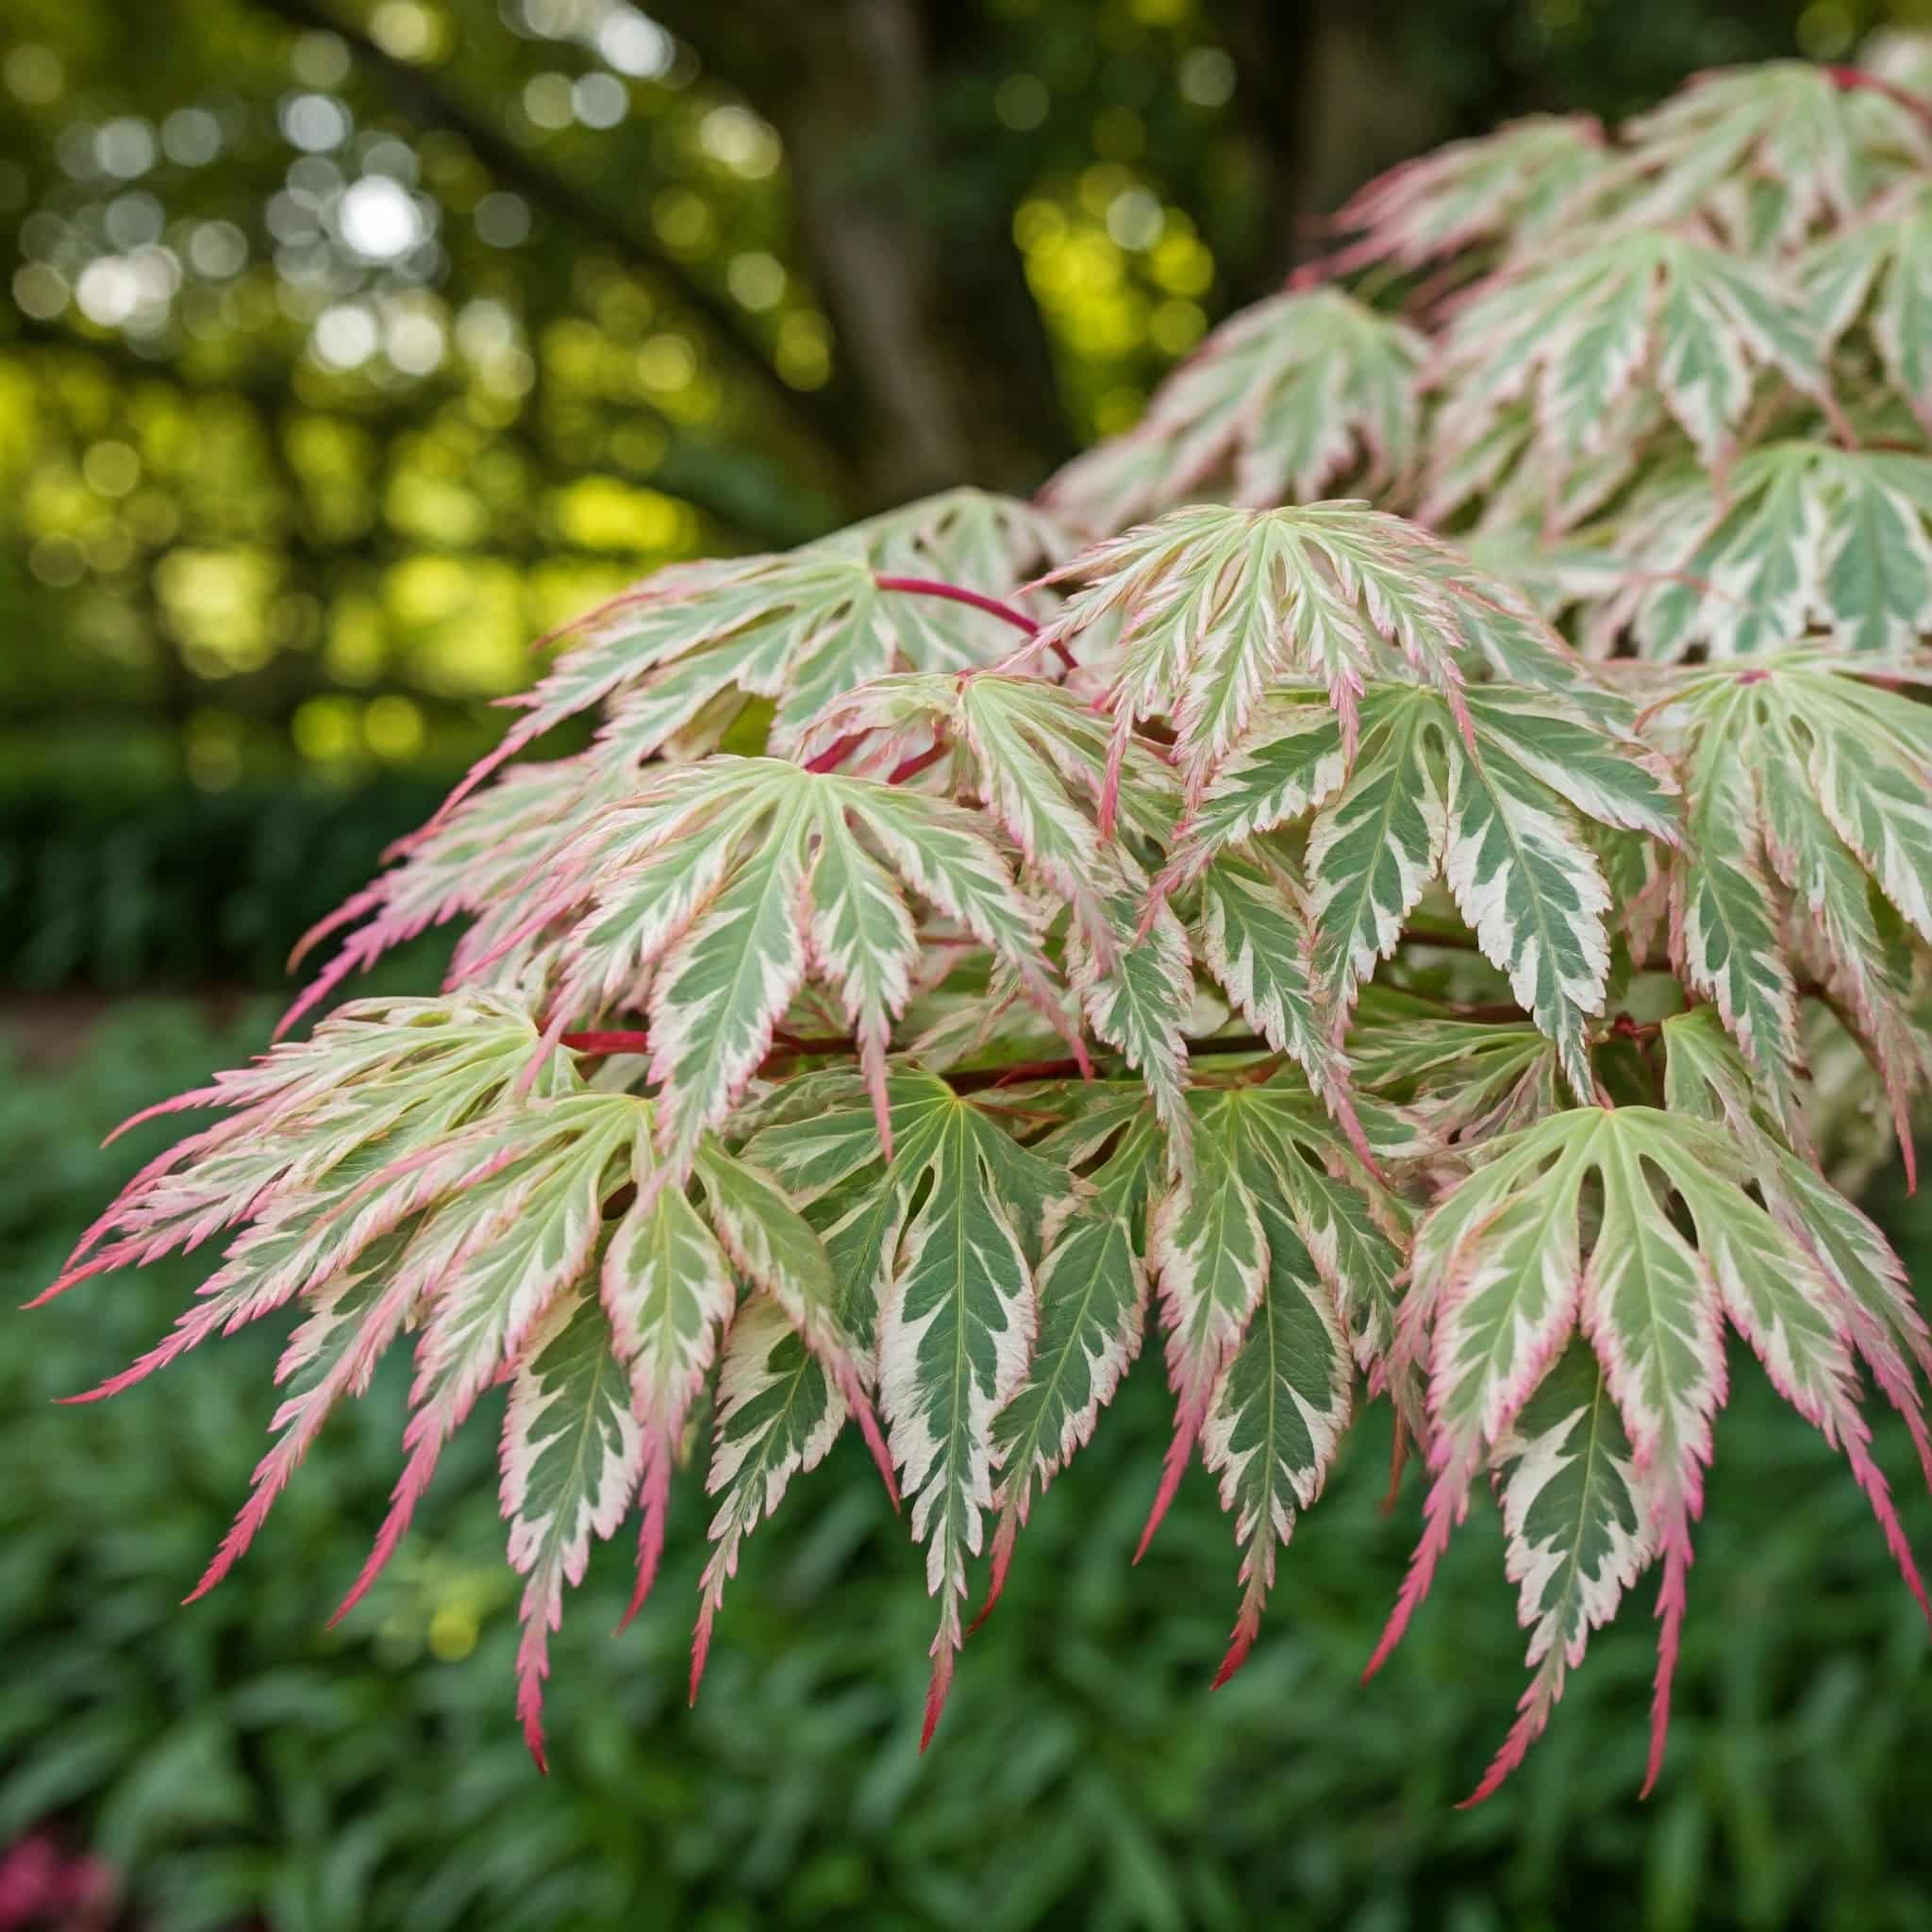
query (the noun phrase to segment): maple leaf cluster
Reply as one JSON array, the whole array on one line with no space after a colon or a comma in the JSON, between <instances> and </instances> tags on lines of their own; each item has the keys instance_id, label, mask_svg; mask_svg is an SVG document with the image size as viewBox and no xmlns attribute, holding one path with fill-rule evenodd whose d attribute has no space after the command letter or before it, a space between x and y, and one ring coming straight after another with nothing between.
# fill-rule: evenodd
<instances>
[{"instance_id":1,"label":"maple leaf cluster","mask_svg":"<svg viewBox=\"0 0 1932 1932\"><path fill-rule=\"evenodd\" d=\"M1896 1257L1832 1177L1901 1147L1932 1069L1932 108L1891 76L1786 62L1704 76L1623 128L1542 117L1442 149L1370 185L1341 213L1331 255L1208 338L1128 433L1079 458L1030 505L960 489L791 552L668 568L575 628L505 741L316 940L336 949L291 1015L314 1026L171 1107L213 1112L107 1209L56 1287L214 1241L222 1257L171 1333L103 1394L242 1324L295 1308L268 1453L204 1589L239 1558L319 1429L407 1337L415 1363L401 1478L353 1604L402 1536L448 1440L503 1380L502 1500L523 1591L519 1704L534 1749L548 1637L593 1541L638 1522L640 1603L651 1587L678 1463L701 1458L713 1512L691 1690L745 1541L850 1422L868 1440L939 1600L927 1736L951 1683L981 1558L990 1610L1027 1523L1157 1326L1176 1418L1148 1535L1197 1457L1233 1520L1239 1602L1223 1678L1247 1655L1283 1545L1320 1494L1361 1402L1388 1399L1426 1469L1421 1542L1376 1660L1407 1625L1482 1478L1499 1498L1533 1676L1480 1796L1523 1757L1596 1629L1647 1569L1659 1571L1655 1778L1730 1330L1843 1457L1922 1607L1925 1595L1860 1405L1866 1376L1900 1413L1932 1481L1924 1391L1932 1344ZM430 925L466 922L440 994L328 1005L351 974ZM594 725L574 755L511 761L576 718Z\"/></svg>"}]
</instances>

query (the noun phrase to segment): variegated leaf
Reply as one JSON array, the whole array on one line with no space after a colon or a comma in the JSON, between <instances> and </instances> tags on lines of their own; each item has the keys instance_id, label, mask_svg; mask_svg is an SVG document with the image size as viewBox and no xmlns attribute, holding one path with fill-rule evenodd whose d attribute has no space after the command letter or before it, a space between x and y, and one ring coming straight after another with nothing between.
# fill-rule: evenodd
<instances>
[{"instance_id":1,"label":"variegated leaf","mask_svg":"<svg viewBox=\"0 0 1932 1932\"><path fill-rule=\"evenodd\" d=\"M1334 220L1339 230L1359 232L1362 238L1343 254L1344 265L1386 259L1411 268L1480 243L1502 243L1503 253L1530 249L1561 236L1582 192L1589 188L1608 158L1601 125L1591 117L1537 115L1507 124L1489 135L1447 144L1379 175L1356 194Z\"/></svg>"},{"instance_id":2,"label":"variegated leaf","mask_svg":"<svg viewBox=\"0 0 1932 1932\"><path fill-rule=\"evenodd\" d=\"M1657 713L1657 735L1683 755L1690 798L1688 848L1672 868L1676 944L1688 983L1712 998L1788 1123L1799 1058L1794 939L1882 1073L1904 1137L1908 1102L1928 1076L1927 1045L1916 1017L1912 962L1932 940L1932 731L1924 707L1861 675L1858 661L1802 651L1769 656L1751 670L1700 672L1683 679Z\"/></svg>"},{"instance_id":3,"label":"variegated leaf","mask_svg":"<svg viewBox=\"0 0 1932 1932\"><path fill-rule=\"evenodd\" d=\"M1609 953L1604 920L1610 899L1594 856L1568 813L1549 809L1549 794L1537 780L1506 756L1473 757L1451 740L1442 866L1457 906L1486 955L1506 972L1516 1000L1557 1044L1566 1077L1578 1096L1588 1096L1591 1084L1588 1057L1590 1024L1602 1012Z\"/></svg>"},{"instance_id":4,"label":"variegated leaf","mask_svg":"<svg viewBox=\"0 0 1932 1932\"><path fill-rule=\"evenodd\" d=\"M1210 494L1253 507L1316 499L1343 477L1357 476L1366 488L1382 486L1407 470L1421 428L1417 379L1427 343L1416 330L1330 288L1277 294L1244 309L1215 330L1162 384L1139 425L1127 435L1100 443L1059 471L1042 491L1042 502L1066 525L1093 535L1108 535L1153 513Z\"/></svg>"},{"instance_id":5,"label":"variegated leaf","mask_svg":"<svg viewBox=\"0 0 1932 1932\"><path fill-rule=\"evenodd\" d=\"M1106 956L1077 928L1068 939L1069 976L1095 1036L1120 1052L1129 1067L1141 1074L1169 1136L1170 1158L1184 1170L1190 1159L1191 1124L1184 1099L1188 1064L1183 1030L1191 1013L1194 988L1190 944L1181 924L1168 908L1157 905L1144 922L1137 897L1118 893L1101 908L1109 942ZM1146 927L1137 934L1137 921Z\"/></svg>"},{"instance_id":6,"label":"variegated leaf","mask_svg":"<svg viewBox=\"0 0 1932 1932\"><path fill-rule=\"evenodd\" d=\"M1932 1486L1932 1439L1919 1378L1932 1376L1932 1337L1912 1298L1904 1270L1878 1227L1790 1146L1761 1102L1750 1068L1707 1008L1695 1008L1664 1023L1667 1102L1672 1111L1709 1119L1737 1138L1770 1212L1809 1254L1836 1298L1850 1341L1910 1431L1928 1486Z\"/></svg>"},{"instance_id":7,"label":"variegated leaf","mask_svg":"<svg viewBox=\"0 0 1932 1932\"><path fill-rule=\"evenodd\" d=\"M1612 1489L1597 1504L1598 1566L1591 1585L1576 1580L1567 1621L1545 1626L1547 1579L1523 1593L1524 1618L1534 1625L1532 1658L1545 1663L1479 1795L1494 1789L1534 1738L1587 1631L1653 1554L1661 1557L1660 1635L1648 1787L1660 1764L1704 1469L1710 1459L1712 1419L1726 1391L1722 1333L1726 1320L1747 1336L1786 1399L1845 1451L1916 1596L1925 1598L1869 1448L1849 1369L1854 1328L1802 1223L1748 1191L1757 1173L1749 1150L1695 1115L1635 1106L1571 1109L1492 1144L1489 1158L1440 1201L1417 1231L1401 1348L1429 1362L1431 1483L1424 1536L1371 1669L1388 1656L1422 1599L1479 1469L1526 1464L1560 1417L1524 1420L1530 1399L1579 1329L1596 1357L1628 1445L1615 1482L1642 1505L1635 1520ZM1523 1520L1507 1516L1521 1581L1529 1582L1539 1554L1520 1541L1541 1481L1517 1495ZM1604 1528L1606 1507L1624 1527L1614 1536ZM1548 1660L1559 1635L1566 1645L1559 1664Z\"/></svg>"},{"instance_id":8,"label":"variegated leaf","mask_svg":"<svg viewBox=\"0 0 1932 1932\"><path fill-rule=\"evenodd\" d=\"M149 1166L98 1232L129 1231L102 1250L108 1266L190 1244L218 1227L207 1191L252 1176L250 1194L228 1199L226 1219L244 1223L204 1297L169 1341L99 1392L113 1392L208 1333L299 1299L308 1307L278 1372L289 1388L252 1492L199 1587L210 1589L242 1553L334 1407L366 1389L379 1358L408 1328L419 1330L404 1470L371 1556L338 1616L366 1592L405 1532L444 1447L489 1385L512 1383L502 1465L512 1565L525 1574L518 1704L533 1751L541 1756L539 1701L564 1587L580 1577L590 1537L610 1535L641 1483L639 1598L656 1569L671 1468L744 1276L777 1312L821 1384L818 1410L854 1411L885 1459L867 1391L869 1341L851 1332L820 1237L771 1177L706 1140L695 1150L701 1205L661 1174L652 1101L619 1090L587 1091L566 1053L542 1050L528 1013L491 994L440 1002L369 1002L334 1014L307 1041L209 1090L238 1110Z\"/></svg>"},{"instance_id":9,"label":"variegated leaf","mask_svg":"<svg viewBox=\"0 0 1932 1932\"><path fill-rule=\"evenodd\" d=\"M645 1456L639 1424L632 1412L625 1371L613 1353L611 1330L594 1297L575 1292L561 1298L534 1329L512 1382L503 1428L502 1504L509 1524L509 1561L526 1578L519 1613L525 1628L518 1657L519 1705L527 1743L541 1766L541 1692L548 1667L547 1638L559 1623L563 1589L581 1581L592 1537L609 1538L627 1510Z\"/></svg>"},{"instance_id":10,"label":"variegated leaf","mask_svg":"<svg viewBox=\"0 0 1932 1932\"><path fill-rule=\"evenodd\" d=\"M1518 999L1560 1048L1565 1073L1580 1098L1591 1093L1586 1053L1590 1022L1601 1012L1608 962L1607 890L1577 816L1675 841L1674 785L1663 761L1553 694L1483 688L1467 694L1471 741L1438 696L1416 685L1374 687L1363 701L1363 744L1347 780L1311 821L1306 862L1317 924L1311 972L1319 997L1343 1011L1395 946L1427 883L1441 871L1484 955L1508 977ZM1183 833L1177 866L1185 875L1228 818L1219 782Z\"/></svg>"},{"instance_id":11,"label":"variegated leaf","mask_svg":"<svg viewBox=\"0 0 1932 1932\"><path fill-rule=\"evenodd\" d=\"M1312 960L1314 931L1302 891L1275 853L1263 848L1253 856L1224 850L1208 865L1200 884L1200 936L1206 965L1249 1024L1276 1049L1297 1059L1316 1090L1347 1113L1347 1062L1334 1042L1334 1016L1315 988Z\"/></svg>"},{"instance_id":12,"label":"variegated leaf","mask_svg":"<svg viewBox=\"0 0 1932 1932\"><path fill-rule=\"evenodd\" d=\"M709 1528L712 1549L700 1581L701 1600L692 1650L691 1694L694 1702L707 1659L713 1624L727 1581L736 1574L744 1538L774 1509L793 1475L813 1470L827 1453L846 1416L845 1406L819 1360L808 1350L774 1301L759 1294L747 1302L728 1330L719 1373L717 1417L707 1488L718 1502Z\"/></svg>"},{"instance_id":13,"label":"variegated leaf","mask_svg":"<svg viewBox=\"0 0 1932 1932\"><path fill-rule=\"evenodd\" d=\"M636 1579L630 1615L643 1603L655 1581L663 1545L673 1469L681 1453L687 1420L714 1359L719 1332L732 1315L738 1291L724 1250L683 1192L671 1187L644 1192L654 1164L644 1145L633 1145L632 1173L639 1194L612 1230L600 1271L600 1291L616 1352L628 1372L635 1414L641 1429L641 1515Z\"/></svg>"},{"instance_id":14,"label":"variegated leaf","mask_svg":"<svg viewBox=\"0 0 1932 1932\"><path fill-rule=\"evenodd\" d=\"M1041 1157L1073 1165L1091 1159L1096 1141L1108 1151L1091 1175L1091 1193L1064 1216L1038 1271L1039 1332L1025 1377L993 1420L992 1458L1000 1473L989 1588L981 1620L991 1611L1003 1588L1018 1531L1025 1525L1033 1500L1091 1438L1096 1420L1141 1348L1147 1295L1144 1221L1162 1169L1161 1135L1151 1108L1136 1083L1123 1083L1041 1143Z\"/></svg>"},{"instance_id":15,"label":"variegated leaf","mask_svg":"<svg viewBox=\"0 0 1932 1932\"><path fill-rule=\"evenodd\" d=\"M1290 1541L1298 1513L1312 1506L1321 1493L1350 1417L1354 1368L1329 1291L1283 1207L1264 1191L1257 1195L1269 1257L1262 1289L1244 1337L1218 1378L1202 1428L1203 1463L1219 1477L1222 1507L1235 1515L1243 1596L1230 1645L1214 1681L1225 1683L1243 1663L1257 1635L1267 1592L1274 1582L1277 1551Z\"/></svg>"},{"instance_id":16,"label":"variegated leaf","mask_svg":"<svg viewBox=\"0 0 1932 1932\"><path fill-rule=\"evenodd\" d=\"M1893 100L1844 89L1829 69L1807 61L1782 60L1698 74L1662 105L1626 123L1621 132L1626 152L1600 176L1595 188L1620 226L1655 225L1699 215L1718 225L1732 246L1747 253L1794 249L1816 228L1846 220L1900 173L1932 164L1932 143L1913 113Z\"/></svg>"},{"instance_id":17,"label":"variegated leaf","mask_svg":"<svg viewBox=\"0 0 1932 1932\"><path fill-rule=\"evenodd\" d=\"M1774 653L1802 641L1807 630L1827 629L1840 648L1899 663L1909 657L1932 623L1932 458L1896 451L1845 450L1804 441L1769 444L1741 456L1720 492L1708 479L1686 475L1662 483L1618 525L1617 542L1635 568L1630 583L1589 620L1595 648L1607 651L1626 629L1646 658L1671 662L1698 652L1715 658Z\"/></svg>"},{"instance_id":18,"label":"variegated leaf","mask_svg":"<svg viewBox=\"0 0 1932 1932\"><path fill-rule=\"evenodd\" d=\"M1090 626L1118 621L1124 641L1110 695L1118 744L1124 753L1133 724L1157 713L1173 719L1191 803L1243 739L1268 683L1292 678L1321 683L1341 721L1344 758L1354 753L1359 696L1366 679L1402 668L1429 679L1453 706L1460 706L1467 657L1473 670L1497 628L1542 628L1518 594L1484 576L1441 541L1405 521L1350 502L1267 511L1192 506L1093 547L1053 573L1052 581L1078 584L1041 639L1073 645Z\"/></svg>"},{"instance_id":19,"label":"variegated leaf","mask_svg":"<svg viewBox=\"0 0 1932 1932\"><path fill-rule=\"evenodd\" d=\"M1060 1010L1039 943L1039 912L1016 889L1006 862L974 818L948 803L902 789L769 759L719 757L696 766L670 768L628 799L590 819L558 856L526 924L558 928L552 1026L592 1018L608 1005L643 1005L650 1018L651 1077L659 1084L659 1142L670 1178L682 1178L703 1133L723 1122L761 1064L791 1001L810 974L829 984L852 1017L869 1079L880 1093L891 1028L909 998L917 936L898 878L1011 966L1042 1011Z\"/></svg>"},{"instance_id":20,"label":"variegated leaf","mask_svg":"<svg viewBox=\"0 0 1932 1932\"><path fill-rule=\"evenodd\" d=\"M824 1158L828 1143L852 1145L851 1114L777 1125L758 1136L748 1152L790 1186L824 1176L820 1210L836 1206L839 1218L824 1229L828 1252L858 1295L877 1294L878 1387L891 1453L911 1507L911 1532L927 1549L927 1582L941 1610L924 1733L928 1740L945 1702L963 1629L960 1614L968 1560L981 1549L984 1512L993 1507L993 1418L1022 1386L1039 1323L1035 1275L1049 1204L1075 1191L1067 1172L1017 1145L988 1113L931 1075L906 1073L888 1083L894 1152L870 1166Z\"/></svg>"},{"instance_id":21,"label":"variegated leaf","mask_svg":"<svg viewBox=\"0 0 1932 1932\"><path fill-rule=\"evenodd\" d=\"M1728 699L1689 762L1688 853L1676 870L1672 903L1672 944L1688 987L1712 1001L1784 1110L1790 1110L1791 1081L1799 1055L1795 986L1777 939L1777 920L1766 870L1750 763L1749 695L1741 691Z\"/></svg>"},{"instance_id":22,"label":"variegated leaf","mask_svg":"<svg viewBox=\"0 0 1932 1932\"><path fill-rule=\"evenodd\" d=\"M1403 1105L1441 1143L1474 1142L1509 1132L1568 1104L1553 1043L1530 1024L1442 1018L1430 1004L1375 988L1363 1001L1349 1041L1348 1063L1361 1089Z\"/></svg>"},{"instance_id":23,"label":"variegated leaf","mask_svg":"<svg viewBox=\"0 0 1932 1932\"><path fill-rule=\"evenodd\" d=\"M1176 1426L1140 1548L1143 1553L1173 1498L1208 1418L1221 1376L1240 1345L1270 1277L1272 1215L1312 1262L1334 1324L1376 1389L1390 1385L1400 1407L1415 1412L1407 1376L1392 1374L1391 1343L1406 1213L1329 1118L1325 1105L1303 1080L1279 1074L1264 1082L1190 1091L1195 1117L1195 1174L1155 1204L1148 1256L1159 1288L1170 1382L1176 1399Z\"/></svg>"},{"instance_id":24,"label":"variegated leaf","mask_svg":"<svg viewBox=\"0 0 1932 1932\"><path fill-rule=\"evenodd\" d=\"M1108 723L1071 691L1035 677L990 673L967 678L904 676L878 679L827 708L808 733L802 750L808 754L865 733L876 734L877 750L868 747L855 768L886 776L907 753L921 767L934 751L944 756L943 774L955 797L983 802L1019 851L1024 873L1072 910L1087 936L1110 956L1112 924L1102 902L1121 888L1145 890L1141 865L1126 845L1103 837L1097 820L1114 753ZM1170 769L1144 745L1130 741L1118 770L1117 827L1124 839L1150 849L1170 844L1180 794Z\"/></svg>"},{"instance_id":25,"label":"variegated leaf","mask_svg":"<svg viewBox=\"0 0 1932 1932\"><path fill-rule=\"evenodd\" d=\"M1808 252L1799 265L1804 286L1828 347L1835 345L1862 320L1882 358L1892 388L1910 408L1922 425L1932 430L1932 197L1923 176L1908 180L1859 213L1856 221Z\"/></svg>"},{"instance_id":26,"label":"variegated leaf","mask_svg":"<svg viewBox=\"0 0 1932 1932\"><path fill-rule=\"evenodd\" d=\"M1519 1586L1519 1623L1530 1632L1527 1661L1534 1674L1509 1733L1467 1804L1478 1803L1499 1788L1544 1729L1569 1672L1582 1663L1591 1632L1607 1624L1655 1554L1646 1502L1619 1411L1597 1362L1585 1345L1573 1341L1523 1407L1510 1431L1496 1446L1507 1547L1506 1574Z\"/></svg>"},{"instance_id":27,"label":"variegated leaf","mask_svg":"<svg viewBox=\"0 0 1932 1932\"><path fill-rule=\"evenodd\" d=\"M1434 379L1449 393L1436 428L1435 462L1446 465L1494 431L1503 413L1526 401L1531 405L1547 484L1551 493L1616 430L1618 408L1635 394L1658 396L1709 465L1730 455L1761 375L1774 375L1804 396L1829 401L1817 331L1776 274L1685 235L1652 228L1616 228L1551 257L1501 273L1460 308L1441 342Z\"/></svg>"}]
</instances>

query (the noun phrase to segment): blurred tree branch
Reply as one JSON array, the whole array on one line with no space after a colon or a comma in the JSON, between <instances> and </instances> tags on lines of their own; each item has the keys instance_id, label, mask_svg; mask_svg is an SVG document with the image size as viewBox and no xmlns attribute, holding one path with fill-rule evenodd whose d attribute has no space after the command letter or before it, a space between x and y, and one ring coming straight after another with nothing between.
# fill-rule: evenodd
<instances>
[{"instance_id":1,"label":"blurred tree branch","mask_svg":"<svg viewBox=\"0 0 1932 1932\"><path fill-rule=\"evenodd\" d=\"M450 92L432 75L386 52L362 26L322 0L254 0L256 4L301 28L331 33L349 44L416 119L459 136L492 175L575 230L594 237L640 269L674 289L680 303L707 324L785 417L840 468L851 456L855 425L826 396L791 389L778 376L767 352L734 304L708 289L644 230L581 184L540 162L487 117Z\"/></svg>"}]
</instances>

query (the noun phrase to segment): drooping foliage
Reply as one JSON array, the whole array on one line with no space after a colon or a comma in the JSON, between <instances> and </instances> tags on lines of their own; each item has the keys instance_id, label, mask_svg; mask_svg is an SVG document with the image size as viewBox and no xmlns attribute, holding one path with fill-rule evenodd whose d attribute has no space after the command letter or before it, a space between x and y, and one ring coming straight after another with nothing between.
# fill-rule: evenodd
<instances>
[{"instance_id":1,"label":"drooping foliage","mask_svg":"<svg viewBox=\"0 0 1932 1932\"><path fill-rule=\"evenodd\" d=\"M1732 1331L1792 1407L1845 1456L1914 1594L1925 1594L1859 1399L1868 1374L1932 1467L1923 1392L1932 1342L1884 1238L1833 1183L1846 1119L1878 1114L1910 1162L1913 1108L1932 1076L1932 413L1923 367L1932 274L1932 108L1880 76L1786 63L1704 77L1625 127L1530 120L1398 169L1341 211L1336 252L1209 337L1128 434L1080 458L1030 506L962 490L799 549L667 569L570 631L505 741L316 940L336 948L293 1013L313 1030L170 1106L217 1114L142 1173L84 1239L59 1287L218 1239L223 1257L173 1332L103 1394L245 1323L296 1309L269 1452L205 1588L240 1557L325 1419L407 1336L416 1362L401 1479L353 1603L404 1533L443 1447L499 1380L509 1559L524 1579L519 1705L535 1748L548 1635L594 1541L637 1518L643 1600L682 1460L702 1461L713 1517L693 1649L692 1694L747 1539L851 1422L870 1441L938 1599L927 1737L953 1680L981 1558L988 1613L1057 1477L1155 1335L1175 1413L1148 1536L1198 1460L1231 1519L1236 1607L1224 1679L1256 1642L1270 1582L1367 1402L1389 1400L1424 1472L1421 1542L1377 1661L1420 1607L1445 1542L1490 1478L1529 1642L1530 1685L1478 1796L1522 1759L1598 1628L1648 1570L1660 1571L1655 1778ZM378 954L444 921L467 922L440 997L326 1004ZM575 727L577 750L512 761Z\"/></svg>"}]
</instances>

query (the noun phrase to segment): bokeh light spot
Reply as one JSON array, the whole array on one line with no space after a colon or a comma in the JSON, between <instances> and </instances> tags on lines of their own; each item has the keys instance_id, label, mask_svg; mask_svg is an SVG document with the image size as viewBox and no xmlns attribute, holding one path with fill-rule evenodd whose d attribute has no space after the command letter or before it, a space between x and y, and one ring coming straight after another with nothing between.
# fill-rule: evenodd
<instances>
[{"instance_id":1,"label":"bokeh light spot","mask_svg":"<svg viewBox=\"0 0 1932 1932\"><path fill-rule=\"evenodd\" d=\"M999 84L994 96L994 111L1001 124L1015 131L1029 131L1041 125L1047 118L1050 107L1050 94L1043 81L1034 75L1022 73L1008 75Z\"/></svg>"},{"instance_id":2,"label":"bokeh light spot","mask_svg":"<svg viewBox=\"0 0 1932 1932\"><path fill-rule=\"evenodd\" d=\"M336 222L342 241L356 252L372 260L392 259L408 253L424 239L424 222L420 211L408 191L386 175L365 175L346 189L336 210Z\"/></svg>"}]
</instances>

